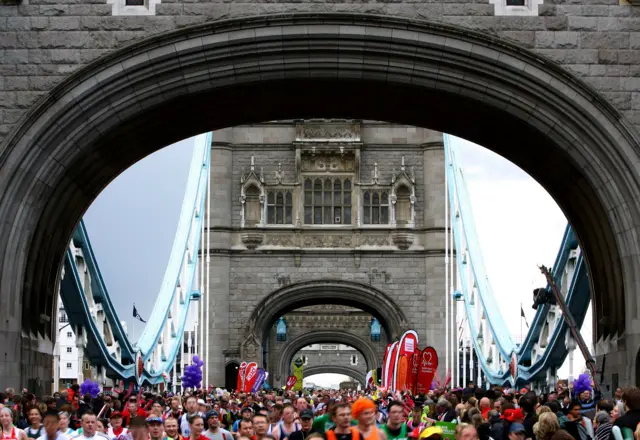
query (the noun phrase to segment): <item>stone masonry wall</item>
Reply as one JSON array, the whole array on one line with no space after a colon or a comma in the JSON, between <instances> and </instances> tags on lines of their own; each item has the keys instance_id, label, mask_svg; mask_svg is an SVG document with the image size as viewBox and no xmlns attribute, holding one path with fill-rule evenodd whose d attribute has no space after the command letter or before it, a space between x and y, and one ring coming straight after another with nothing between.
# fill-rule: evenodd
<instances>
[{"instance_id":1,"label":"stone masonry wall","mask_svg":"<svg viewBox=\"0 0 640 440\"><path fill-rule=\"evenodd\" d=\"M495 16L494 5L485 0L390 1L354 2L347 0L332 2L302 1L204 1L164 0L156 6L156 16L112 16L112 5L105 0L31 0L18 3L6 2L0 3L0 141L37 99L78 69L115 50L150 36L196 24L222 19L287 12L340 12L385 14L447 23L494 34L547 57L591 85L623 113L634 126L640 126L640 16L637 8L621 0L548 0L539 7L539 16Z\"/></svg>"}]
</instances>

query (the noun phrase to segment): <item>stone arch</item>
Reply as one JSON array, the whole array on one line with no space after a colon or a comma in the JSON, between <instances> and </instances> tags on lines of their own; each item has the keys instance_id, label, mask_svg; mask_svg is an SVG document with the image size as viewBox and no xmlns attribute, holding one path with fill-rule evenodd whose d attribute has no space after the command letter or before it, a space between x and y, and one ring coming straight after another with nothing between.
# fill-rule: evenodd
<instances>
[{"instance_id":1,"label":"stone arch","mask_svg":"<svg viewBox=\"0 0 640 440\"><path fill-rule=\"evenodd\" d=\"M225 362L225 389L230 390L236 389L239 364L239 362L235 360Z\"/></svg>"},{"instance_id":2,"label":"stone arch","mask_svg":"<svg viewBox=\"0 0 640 440\"><path fill-rule=\"evenodd\" d=\"M638 136L624 117L588 85L546 58L491 35L449 25L413 19L339 13L335 14L291 14L242 18L208 23L153 36L107 55L75 72L31 107L0 146L0 289L8 318L0 333L6 355L0 367L0 375L7 384L26 383L26 377L42 377L52 363L23 341L21 334L53 339L53 326L41 317L52 314L60 264L73 228L93 199L117 175L143 157L168 144L208 130L266 120L328 116L392 121L421 126L457 135L490 148L520 166L550 192L574 226L590 267L596 340L625 334L626 323L638 316L639 231L640 155ZM499 120L500 137L486 127L495 127ZM627 353L627 361L632 363L634 353Z\"/></svg>"},{"instance_id":3,"label":"stone arch","mask_svg":"<svg viewBox=\"0 0 640 440\"><path fill-rule=\"evenodd\" d=\"M268 295L254 307L244 340L248 340L250 345L256 343L260 344L278 318L287 312L303 306L332 303L356 307L377 317L385 329L390 340L398 339L408 326L408 321L404 313L391 297L381 290L372 286L353 281L326 279L307 281L290 284L274 291ZM243 358L249 359L243 352Z\"/></svg>"},{"instance_id":4,"label":"stone arch","mask_svg":"<svg viewBox=\"0 0 640 440\"><path fill-rule=\"evenodd\" d=\"M367 341L360 337L351 333L332 330L313 330L313 331L303 334L286 343L285 349L281 352L277 370L275 374L282 378L287 376L289 366L294 356L298 351L306 346L313 344L326 342L344 344L355 348L364 358L367 365L367 371L377 368L381 363L375 350Z\"/></svg>"},{"instance_id":5,"label":"stone arch","mask_svg":"<svg viewBox=\"0 0 640 440\"><path fill-rule=\"evenodd\" d=\"M322 366L315 366L305 369L304 373L304 377L309 377L316 374L327 374L329 373L346 375L352 378L357 380L360 384L364 386L366 381L366 376L354 368L342 366L320 365Z\"/></svg>"}]
</instances>

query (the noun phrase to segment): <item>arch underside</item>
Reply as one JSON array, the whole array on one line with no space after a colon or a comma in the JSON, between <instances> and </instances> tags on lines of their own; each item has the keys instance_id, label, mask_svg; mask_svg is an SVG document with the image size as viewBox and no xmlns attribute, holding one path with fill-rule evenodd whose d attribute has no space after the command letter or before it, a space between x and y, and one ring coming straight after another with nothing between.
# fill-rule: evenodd
<instances>
[{"instance_id":1,"label":"arch underside","mask_svg":"<svg viewBox=\"0 0 640 440\"><path fill-rule=\"evenodd\" d=\"M294 357L297 352L308 345L322 343L334 343L347 345L355 349L363 356L367 366L367 371L377 368L381 362L376 353L374 347L362 338L358 336L344 331L328 330L312 330L293 339L287 342L280 354L277 373L281 377L286 377L289 372L289 368Z\"/></svg>"},{"instance_id":2,"label":"arch underside","mask_svg":"<svg viewBox=\"0 0 640 440\"><path fill-rule=\"evenodd\" d=\"M316 366L310 367L304 370L304 377L306 378L318 374L339 374L346 375L358 381L362 385L364 386L366 381L366 376L357 370L358 369L342 366L322 365L320 366Z\"/></svg>"},{"instance_id":3,"label":"arch underside","mask_svg":"<svg viewBox=\"0 0 640 440\"><path fill-rule=\"evenodd\" d=\"M334 279L320 279L318 280L306 281L290 284L272 292L256 305L249 321L249 333L255 335L261 342L268 335L271 328L279 317L300 307L323 304L330 304L345 305L358 308L378 318L387 333L388 339L392 340L399 337L408 325L408 321L403 311L390 296L378 288L358 282Z\"/></svg>"},{"instance_id":4,"label":"arch underside","mask_svg":"<svg viewBox=\"0 0 640 440\"><path fill-rule=\"evenodd\" d=\"M52 313L61 260L75 225L98 193L123 170L157 149L193 135L218 128L267 120L319 117L373 119L422 126L460 136L503 155L534 177L556 200L578 234L590 267L596 339L624 334L626 320L636 317L640 249L637 240L639 177L634 165L640 162L637 136L618 112L589 87L548 60L492 36L457 27L406 19L344 14L293 14L238 19L188 28L150 38L109 55L85 67L41 99L0 147L0 250L0 285L5 313L18 317L2 330L7 345L20 347L20 333L51 336L52 326L38 317ZM624 288L633 293L625 301Z\"/></svg>"}]
</instances>

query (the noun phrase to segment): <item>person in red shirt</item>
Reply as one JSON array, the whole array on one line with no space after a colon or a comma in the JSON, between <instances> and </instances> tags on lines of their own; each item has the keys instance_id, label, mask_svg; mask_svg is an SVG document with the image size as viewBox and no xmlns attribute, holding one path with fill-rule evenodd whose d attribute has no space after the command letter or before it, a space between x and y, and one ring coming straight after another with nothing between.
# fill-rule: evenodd
<instances>
[{"instance_id":1,"label":"person in red shirt","mask_svg":"<svg viewBox=\"0 0 640 440\"><path fill-rule=\"evenodd\" d=\"M122 415L123 419L123 425L130 426L131 418L136 416L141 417L146 420L149 415L148 412L138 406L138 402L137 397L131 396L128 401L127 408L123 411Z\"/></svg>"},{"instance_id":2,"label":"person in red shirt","mask_svg":"<svg viewBox=\"0 0 640 440\"><path fill-rule=\"evenodd\" d=\"M203 435L204 427L204 421L203 417L198 414L190 416L188 420L190 431L190 437L189 435L190 440L208 440L208 438Z\"/></svg>"}]
</instances>

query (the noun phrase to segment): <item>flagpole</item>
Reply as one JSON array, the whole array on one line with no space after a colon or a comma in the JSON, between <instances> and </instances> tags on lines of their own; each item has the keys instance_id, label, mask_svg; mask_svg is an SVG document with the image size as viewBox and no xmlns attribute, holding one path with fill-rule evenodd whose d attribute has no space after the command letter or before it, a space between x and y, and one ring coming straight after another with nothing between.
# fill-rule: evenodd
<instances>
[{"instance_id":1,"label":"flagpole","mask_svg":"<svg viewBox=\"0 0 640 440\"><path fill-rule=\"evenodd\" d=\"M522 345L523 339L523 334L522 321L524 316L522 315L524 314L523 309L523 305L521 301L521 312L520 317L521 315L520 322L520 334L521 338L520 341L520 345Z\"/></svg>"}]
</instances>

